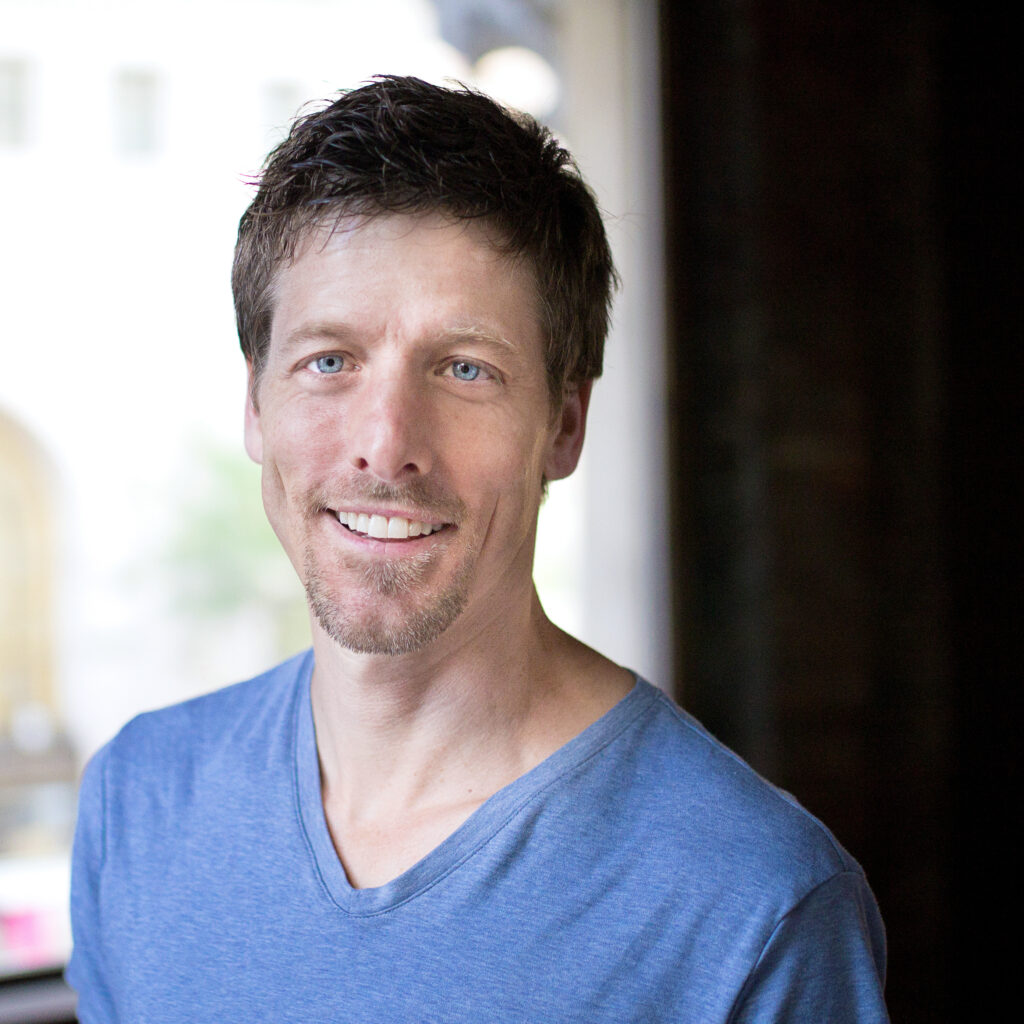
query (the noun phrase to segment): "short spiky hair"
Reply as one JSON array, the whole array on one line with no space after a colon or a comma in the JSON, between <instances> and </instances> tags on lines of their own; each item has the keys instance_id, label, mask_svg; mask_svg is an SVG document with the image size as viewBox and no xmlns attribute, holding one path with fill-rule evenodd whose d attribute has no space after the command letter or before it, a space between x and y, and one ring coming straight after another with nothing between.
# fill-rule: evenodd
<instances>
[{"instance_id":1,"label":"short spiky hair","mask_svg":"<svg viewBox=\"0 0 1024 1024\"><path fill-rule=\"evenodd\" d=\"M446 89L412 77L381 76L296 121L286 139L268 155L254 200L240 220L232 280L240 344L258 379L266 359L273 314L273 286L279 266L293 256L298 239L314 224L331 223L346 215L441 213L459 220L480 220L493 230L497 249L512 259L526 259L536 277L546 346L546 370L552 395L557 401L564 389L600 375L615 272L598 205L568 152L537 122L467 88Z\"/></svg>"}]
</instances>

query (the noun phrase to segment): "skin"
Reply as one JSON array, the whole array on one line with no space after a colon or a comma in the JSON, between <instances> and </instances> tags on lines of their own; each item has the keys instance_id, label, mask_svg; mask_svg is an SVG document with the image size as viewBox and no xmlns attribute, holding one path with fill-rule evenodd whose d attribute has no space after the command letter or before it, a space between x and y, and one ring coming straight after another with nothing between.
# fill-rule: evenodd
<instances>
[{"instance_id":1,"label":"skin","mask_svg":"<svg viewBox=\"0 0 1024 1024\"><path fill-rule=\"evenodd\" d=\"M333 231L313 231L279 274L268 359L258 382L251 381L246 414L246 448L261 467L267 515L305 586L311 603L315 661L312 694L326 820L352 885L381 885L413 865L460 825L486 798L540 762L612 707L633 685L629 674L556 628L543 613L531 577L542 478L557 480L574 471L583 441L590 384L568 392L554 409L547 389L536 290L529 269L499 257L481 225L402 215L343 222ZM398 516L442 526L436 533L403 540L375 540L352 532L338 521L338 511Z\"/></svg>"}]
</instances>

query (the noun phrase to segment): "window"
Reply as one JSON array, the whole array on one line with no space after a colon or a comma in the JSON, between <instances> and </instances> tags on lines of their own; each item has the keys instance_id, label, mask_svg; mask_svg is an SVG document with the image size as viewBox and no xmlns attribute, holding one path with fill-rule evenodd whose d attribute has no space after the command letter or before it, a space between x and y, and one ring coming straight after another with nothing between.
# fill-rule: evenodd
<instances>
[{"instance_id":1,"label":"window","mask_svg":"<svg viewBox=\"0 0 1024 1024\"><path fill-rule=\"evenodd\" d=\"M150 71L125 69L118 74L115 81L114 116L115 146L122 155L143 155L155 152L158 148L159 83L156 75Z\"/></svg>"},{"instance_id":2,"label":"window","mask_svg":"<svg viewBox=\"0 0 1024 1024\"><path fill-rule=\"evenodd\" d=\"M25 61L14 59L0 58L0 148L11 148L24 145L27 140L28 68Z\"/></svg>"}]
</instances>

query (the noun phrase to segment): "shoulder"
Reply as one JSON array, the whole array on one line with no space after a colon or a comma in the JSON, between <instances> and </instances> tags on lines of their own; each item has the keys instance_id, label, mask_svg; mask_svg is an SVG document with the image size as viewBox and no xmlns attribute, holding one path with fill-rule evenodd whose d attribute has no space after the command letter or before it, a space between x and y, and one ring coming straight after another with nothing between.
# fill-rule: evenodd
<instances>
[{"instance_id":1,"label":"shoulder","mask_svg":"<svg viewBox=\"0 0 1024 1024\"><path fill-rule=\"evenodd\" d=\"M126 724L120 731L94 758L89 770L109 775L144 777L172 767L177 774L217 758L225 751L244 752L247 748L265 743L269 734L282 729L290 719L302 678L308 678L312 655L307 650L254 678L172 706L138 715Z\"/></svg>"},{"instance_id":2,"label":"shoulder","mask_svg":"<svg viewBox=\"0 0 1024 1024\"><path fill-rule=\"evenodd\" d=\"M701 926L709 963L732 964L737 977L748 977L747 999L753 1007L770 992L783 1002L752 1020L815 1019L813 1014L791 1018L781 1008L796 990L810 992L805 978L813 961L818 987L843 1000L837 978L855 979L860 998L873 1008L860 1019L884 1020L880 991L885 969L885 934L876 903L861 868L823 823L786 792L771 784L666 696L641 680L629 700L635 701L634 712L607 748L608 789L602 805L616 807L617 831L612 843L627 851L635 889L646 903L672 910L665 920L714 923L713 935ZM849 1019L841 1014L826 1019Z\"/></svg>"},{"instance_id":3,"label":"shoulder","mask_svg":"<svg viewBox=\"0 0 1024 1024\"><path fill-rule=\"evenodd\" d=\"M878 1012L885 959L884 928L861 868L824 825L789 794L771 784L662 693L640 679L632 693L601 722L552 795L552 815L565 839L555 848L552 868L569 888L581 878L600 879L601 899L615 904L617 918L629 928L653 937L667 970L684 962L705 979L695 984L703 999L715 993L733 1007L752 1008L752 1015L728 1016L730 1020L847 1020L845 1013L819 1014L812 1008L824 991L823 1008L850 1002L844 987L849 980L871 1011L856 1019L884 1020L884 1009ZM800 1005L795 1016L785 1007Z\"/></svg>"},{"instance_id":4,"label":"shoulder","mask_svg":"<svg viewBox=\"0 0 1024 1024\"><path fill-rule=\"evenodd\" d=\"M628 804L635 808L633 826L644 828L644 834L665 860L705 866L710 873L728 880L739 890L747 879L759 893L770 878L781 906L793 905L819 885L840 872L860 873L860 868L823 823L802 807L794 797L770 783L664 694L642 681L637 684L643 706L617 739L612 760L628 791Z\"/></svg>"},{"instance_id":5,"label":"shoulder","mask_svg":"<svg viewBox=\"0 0 1024 1024\"><path fill-rule=\"evenodd\" d=\"M311 653L291 659L253 679L174 706L136 716L89 761L81 783L75 861L103 864L114 858L124 873L134 863L161 863L168 850L166 836L194 831L208 835L249 807L273 805L287 807L293 771L296 714L303 681L309 679Z\"/></svg>"}]
</instances>

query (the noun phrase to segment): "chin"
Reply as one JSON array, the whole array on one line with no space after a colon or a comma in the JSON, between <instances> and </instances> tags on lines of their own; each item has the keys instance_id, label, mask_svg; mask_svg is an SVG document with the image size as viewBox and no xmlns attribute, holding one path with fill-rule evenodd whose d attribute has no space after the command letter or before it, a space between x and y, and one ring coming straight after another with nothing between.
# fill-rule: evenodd
<instances>
[{"instance_id":1,"label":"chin","mask_svg":"<svg viewBox=\"0 0 1024 1024\"><path fill-rule=\"evenodd\" d=\"M363 567L357 593L352 593L352 585L341 586L327 578L307 551L304 578L308 604L324 632L339 645L356 653L394 656L412 653L428 646L440 637L459 617L467 604L472 564L464 563L454 577L438 590L427 582L432 558L373 562Z\"/></svg>"}]
</instances>

